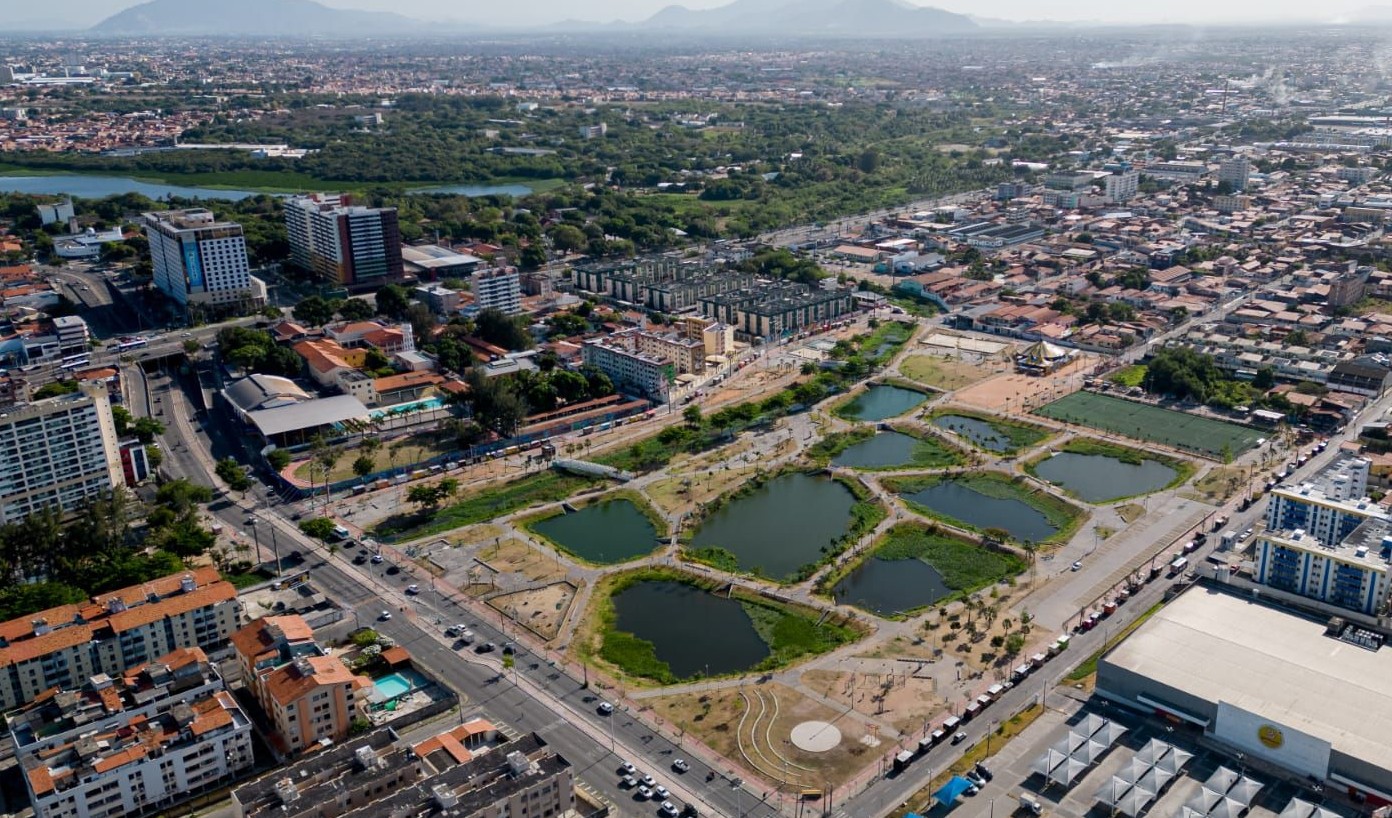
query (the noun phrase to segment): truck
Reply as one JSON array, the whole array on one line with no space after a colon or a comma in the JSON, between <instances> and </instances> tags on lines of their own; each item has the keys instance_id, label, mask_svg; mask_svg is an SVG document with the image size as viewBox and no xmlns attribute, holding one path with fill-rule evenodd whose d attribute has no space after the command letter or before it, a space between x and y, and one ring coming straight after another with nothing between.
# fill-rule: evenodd
<instances>
[{"instance_id":1,"label":"truck","mask_svg":"<svg viewBox=\"0 0 1392 818\"><path fill-rule=\"evenodd\" d=\"M1219 549L1225 551L1232 550L1236 542L1236 534L1233 532L1225 532L1220 537Z\"/></svg>"},{"instance_id":2,"label":"truck","mask_svg":"<svg viewBox=\"0 0 1392 818\"><path fill-rule=\"evenodd\" d=\"M1215 532L1220 530L1228 523L1229 519L1227 516L1219 516L1214 522L1211 530Z\"/></svg>"},{"instance_id":3,"label":"truck","mask_svg":"<svg viewBox=\"0 0 1392 818\"><path fill-rule=\"evenodd\" d=\"M1179 575L1184 572L1188 565L1188 559L1184 557L1177 557L1169 564L1168 573L1168 577L1174 577Z\"/></svg>"},{"instance_id":4,"label":"truck","mask_svg":"<svg viewBox=\"0 0 1392 818\"><path fill-rule=\"evenodd\" d=\"M914 753L906 750L899 753L894 757L893 764L893 770L896 772L901 772L907 768L912 762L915 756Z\"/></svg>"},{"instance_id":5,"label":"truck","mask_svg":"<svg viewBox=\"0 0 1392 818\"><path fill-rule=\"evenodd\" d=\"M1021 793L1019 797L1019 803L1020 809L1034 816L1041 816L1043 811L1042 805L1035 797L1028 793Z\"/></svg>"}]
</instances>

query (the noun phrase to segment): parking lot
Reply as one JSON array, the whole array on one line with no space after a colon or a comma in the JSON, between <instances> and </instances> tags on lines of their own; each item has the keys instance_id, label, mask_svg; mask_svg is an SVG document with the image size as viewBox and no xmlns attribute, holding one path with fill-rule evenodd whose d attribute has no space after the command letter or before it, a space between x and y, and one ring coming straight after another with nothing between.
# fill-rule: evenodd
<instances>
[{"instance_id":1,"label":"parking lot","mask_svg":"<svg viewBox=\"0 0 1392 818\"><path fill-rule=\"evenodd\" d=\"M975 796L962 796L951 809L936 806L925 815L959 818L995 818L1008 815L1029 815L1019 804L1019 795L1027 793L1040 803L1044 815L1076 818L1123 815L1097 800L1097 794L1153 738L1194 754L1178 775L1166 784L1137 816L1178 817L1220 766L1246 776L1263 785L1242 818L1277 818L1295 796L1349 818L1366 813L1337 792L1316 791L1314 783L1264 765L1258 766L1205 742L1194 727L1174 724L1106 704L1102 700L1078 701L1072 698L1051 703L1051 709L1034 724L986 762L995 775ZM1035 760L1062 739L1089 713L1105 717L1126 728L1128 732L1066 788L1031 772Z\"/></svg>"}]
</instances>

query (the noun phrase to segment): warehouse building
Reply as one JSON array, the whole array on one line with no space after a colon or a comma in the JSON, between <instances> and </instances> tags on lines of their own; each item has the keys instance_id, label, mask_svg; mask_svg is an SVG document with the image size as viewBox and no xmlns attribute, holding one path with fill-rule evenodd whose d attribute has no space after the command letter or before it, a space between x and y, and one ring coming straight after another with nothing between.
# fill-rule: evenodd
<instances>
[{"instance_id":1,"label":"warehouse building","mask_svg":"<svg viewBox=\"0 0 1392 818\"><path fill-rule=\"evenodd\" d=\"M1097 694L1111 701L1201 728L1206 736L1244 755L1368 798L1371 804L1392 800L1392 651L1382 646L1382 637L1357 627L1305 618L1266 603L1204 586L1195 586L1164 607L1098 662Z\"/></svg>"}]
</instances>

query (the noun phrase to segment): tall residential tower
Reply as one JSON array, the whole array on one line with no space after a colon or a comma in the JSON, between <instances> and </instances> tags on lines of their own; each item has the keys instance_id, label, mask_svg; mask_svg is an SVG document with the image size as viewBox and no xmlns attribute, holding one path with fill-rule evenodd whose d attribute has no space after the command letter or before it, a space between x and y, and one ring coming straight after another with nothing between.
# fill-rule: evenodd
<instances>
[{"instance_id":1,"label":"tall residential tower","mask_svg":"<svg viewBox=\"0 0 1392 818\"><path fill-rule=\"evenodd\" d=\"M285 216L292 263L327 280L346 287L363 289L401 279L404 273L397 211L393 208L371 208L351 205L347 196L317 194L288 199L285 204Z\"/></svg>"}]
</instances>

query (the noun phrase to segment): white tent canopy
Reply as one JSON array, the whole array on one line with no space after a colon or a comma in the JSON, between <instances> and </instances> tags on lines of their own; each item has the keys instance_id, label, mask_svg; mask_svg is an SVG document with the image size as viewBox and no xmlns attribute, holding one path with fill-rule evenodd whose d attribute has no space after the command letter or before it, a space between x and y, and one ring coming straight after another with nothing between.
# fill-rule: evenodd
<instances>
[{"instance_id":1,"label":"white tent canopy","mask_svg":"<svg viewBox=\"0 0 1392 818\"><path fill-rule=\"evenodd\" d=\"M1248 777L1243 776L1225 793L1227 797L1240 803L1245 807L1250 806L1254 798L1263 788L1262 784Z\"/></svg>"},{"instance_id":2,"label":"white tent canopy","mask_svg":"<svg viewBox=\"0 0 1392 818\"><path fill-rule=\"evenodd\" d=\"M1057 749L1051 748L1037 758L1031 768L1033 772L1046 776L1066 760L1068 756L1066 752L1062 752Z\"/></svg>"}]
</instances>

